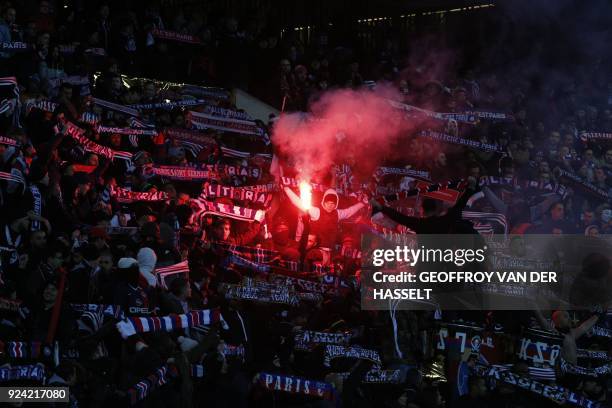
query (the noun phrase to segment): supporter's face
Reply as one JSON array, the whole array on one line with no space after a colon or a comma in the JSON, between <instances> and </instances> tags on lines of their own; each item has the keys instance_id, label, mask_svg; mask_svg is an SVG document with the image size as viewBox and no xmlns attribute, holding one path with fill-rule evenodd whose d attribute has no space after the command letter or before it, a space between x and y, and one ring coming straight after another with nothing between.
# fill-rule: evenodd
<instances>
[{"instance_id":1,"label":"supporter's face","mask_svg":"<svg viewBox=\"0 0 612 408\"><path fill-rule=\"evenodd\" d=\"M61 267L64 261L63 256L61 252L56 252L53 256L47 259L48 264L54 269Z\"/></svg>"},{"instance_id":2,"label":"supporter's face","mask_svg":"<svg viewBox=\"0 0 612 408\"><path fill-rule=\"evenodd\" d=\"M178 196L177 200L177 204L180 205L184 205L188 203L189 199L189 195L184 193L180 193Z\"/></svg>"},{"instance_id":3,"label":"supporter's face","mask_svg":"<svg viewBox=\"0 0 612 408\"><path fill-rule=\"evenodd\" d=\"M91 166L95 166L97 167L99 163L99 160L97 156L93 154L88 157L87 164Z\"/></svg>"},{"instance_id":4,"label":"supporter's face","mask_svg":"<svg viewBox=\"0 0 612 408\"><path fill-rule=\"evenodd\" d=\"M50 6L48 2L44 1L39 3L39 10L40 14L50 14Z\"/></svg>"},{"instance_id":5,"label":"supporter's face","mask_svg":"<svg viewBox=\"0 0 612 408\"><path fill-rule=\"evenodd\" d=\"M480 177L480 168L478 167L472 167L469 172L469 176L473 177L477 179Z\"/></svg>"},{"instance_id":6,"label":"supporter's face","mask_svg":"<svg viewBox=\"0 0 612 408\"><path fill-rule=\"evenodd\" d=\"M144 96L149 99L154 97L156 92L155 90L155 86L152 84L147 84L144 89Z\"/></svg>"},{"instance_id":7,"label":"supporter's face","mask_svg":"<svg viewBox=\"0 0 612 408\"><path fill-rule=\"evenodd\" d=\"M551 210L551 218L554 220L559 220L563 219L564 215L564 205L559 203L554 206Z\"/></svg>"},{"instance_id":8,"label":"supporter's face","mask_svg":"<svg viewBox=\"0 0 612 408\"><path fill-rule=\"evenodd\" d=\"M44 47L48 47L49 45L50 39L50 35L47 33L43 34L39 37L39 44L43 46Z\"/></svg>"},{"instance_id":9,"label":"supporter's face","mask_svg":"<svg viewBox=\"0 0 612 408\"><path fill-rule=\"evenodd\" d=\"M336 203L335 200L326 200L323 204L323 209L328 212L332 212L335 208L336 207Z\"/></svg>"},{"instance_id":10,"label":"supporter's face","mask_svg":"<svg viewBox=\"0 0 612 408\"><path fill-rule=\"evenodd\" d=\"M230 236L231 230L230 225L228 224L222 224L222 225L218 227L217 232L218 236L223 240L228 240Z\"/></svg>"},{"instance_id":11,"label":"supporter's face","mask_svg":"<svg viewBox=\"0 0 612 408\"><path fill-rule=\"evenodd\" d=\"M553 145L557 145L559 142L560 138L560 134L557 132L552 132L549 138L550 143Z\"/></svg>"},{"instance_id":12,"label":"supporter's face","mask_svg":"<svg viewBox=\"0 0 612 408\"><path fill-rule=\"evenodd\" d=\"M550 169L548 162L544 161L542 163L541 161L539 168L541 172L548 172Z\"/></svg>"},{"instance_id":13,"label":"supporter's face","mask_svg":"<svg viewBox=\"0 0 612 408\"><path fill-rule=\"evenodd\" d=\"M588 230L588 236L595 237L599 235L599 231L598 228L594 227L593 227Z\"/></svg>"},{"instance_id":14,"label":"supporter's face","mask_svg":"<svg viewBox=\"0 0 612 408\"><path fill-rule=\"evenodd\" d=\"M582 217L584 225L588 225L592 224L594 217L594 213L591 211L587 211L583 213L583 217Z\"/></svg>"},{"instance_id":15,"label":"supporter's face","mask_svg":"<svg viewBox=\"0 0 612 408\"><path fill-rule=\"evenodd\" d=\"M586 161L592 161L593 157L593 151L589 149L587 151L586 149L584 156Z\"/></svg>"},{"instance_id":16,"label":"supporter's face","mask_svg":"<svg viewBox=\"0 0 612 408\"><path fill-rule=\"evenodd\" d=\"M445 154L443 153L439 153L437 157L437 161L440 166L446 166L447 164L447 159Z\"/></svg>"},{"instance_id":17,"label":"supporter's face","mask_svg":"<svg viewBox=\"0 0 612 408\"><path fill-rule=\"evenodd\" d=\"M119 134L112 134L110 140L111 145L114 147L119 147L121 144L121 135Z\"/></svg>"},{"instance_id":18,"label":"supporter's face","mask_svg":"<svg viewBox=\"0 0 612 408\"><path fill-rule=\"evenodd\" d=\"M8 24L14 24L16 20L16 13L15 9L11 8L10 8L5 12L4 17L5 19Z\"/></svg>"},{"instance_id":19,"label":"supporter's face","mask_svg":"<svg viewBox=\"0 0 612 408\"><path fill-rule=\"evenodd\" d=\"M605 159L606 163L612 164L612 150L607 150L605 154Z\"/></svg>"},{"instance_id":20,"label":"supporter's face","mask_svg":"<svg viewBox=\"0 0 612 408\"><path fill-rule=\"evenodd\" d=\"M43 300L47 303L54 303L57 296L57 289L54 285L50 284L45 287L45 288L43 292Z\"/></svg>"},{"instance_id":21,"label":"supporter's face","mask_svg":"<svg viewBox=\"0 0 612 408\"><path fill-rule=\"evenodd\" d=\"M101 256L98 263L100 267L104 272L108 272L111 270L113 265L112 258L109 256L103 255L105 256Z\"/></svg>"},{"instance_id":22,"label":"supporter's face","mask_svg":"<svg viewBox=\"0 0 612 408\"><path fill-rule=\"evenodd\" d=\"M280 64L281 72L286 74L290 73L291 69L291 65L289 61L287 60L281 60Z\"/></svg>"},{"instance_id":23,"label":"supporter's face","mask_svg":"<svg viewBox=\"0 0 612 408\"><path fill-rule=\"evenodd\" d=\"M315 247L316 245L316 235L310 234L308 236L307 242L306 249L310 249Z\"/></svg>"},{"instance_id":24,"label":"supporter's face","mask_svg":"<svg viewBox=\"0 0 612 408\"><path fill-rule=\"evenodd\" d=\"M43 231L37 231L32 234L32 235L30 239L32 247L39 249L45 247L47 243L46 233Z\"/></svg>"},{"instance_id":25,"label":"supporter's face","mask_svg":"<svg viewBox=\"0 0 612 408\"><path fill-rule=\"evenodd\" d=\"M595 174L596 180L599 182L604 182L606 179L606 175L603 169L596 169Z\"/></svg>"},{"instance_id":26,"label":"supporter's face","mask_svg":"<svg viewBox=\"0 0 612 408\"><path fill-rule=\"evenodd\" d=\"M104 18L108 18L109 16L110 10L108 6L109 5L103 5L100 9L100 16Z\"/></svg>"},{"instance_id":27,"label":"supporter's face","mask_svg":"<svg viewBox=\"0 0 612 408\"><path fill-rule=\"evenodd\" d=\"M119 77L115 77L112 79L111 86L113 91L120 91L122 87L122 83L120 78Z\"/></svg>"}]
</instances>

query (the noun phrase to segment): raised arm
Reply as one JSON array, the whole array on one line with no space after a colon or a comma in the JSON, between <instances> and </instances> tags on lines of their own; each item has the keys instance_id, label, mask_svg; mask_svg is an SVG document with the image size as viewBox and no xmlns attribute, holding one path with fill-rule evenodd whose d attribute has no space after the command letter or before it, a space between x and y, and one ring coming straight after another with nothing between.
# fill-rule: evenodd
<instances>
[{"instance_id":1,"label":"raised arm","mask_svg":"<svg viewBox=\"0 0 612 408\"><path fill-rule=\"evenodd\" d=\"M284 190L290 200L294 206L303 211L301 205L301 201L297 194L294 192L288 187L284 187ZM308 211L309 214L313 220L317 220L319 217L319 209L315 207L311 207Z\"/></svg>"}]
</instances>

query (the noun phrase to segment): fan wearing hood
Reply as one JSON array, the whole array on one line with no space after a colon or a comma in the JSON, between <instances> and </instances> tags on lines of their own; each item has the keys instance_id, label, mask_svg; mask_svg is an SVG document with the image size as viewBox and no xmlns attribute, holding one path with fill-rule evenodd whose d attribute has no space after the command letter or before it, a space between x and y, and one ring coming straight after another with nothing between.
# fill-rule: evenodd
<instances>
[{"instance_id":1,"label":"fan wearing hood","mask_svg":"<svg viewBox=\"0 0 612 408\"><path fill-rule=\"evenodd\" d=\"M338 223L343 220L348 219L362 209L365 205L361 202L344 209L338 209L339 198L337 192L333 189L327 189L324 194L320 206L313 206L307 210L310 220L310 233L318 236L320 241L320 249L330 249L334 247L337 241L338 231ZM286 186L284 190L291 201L296 207L301 209L301 202L299 197L289 188ZM302 233L302 229L299 224L296 233L296 240L300 241Z\"/></svg>"}]
</instances>

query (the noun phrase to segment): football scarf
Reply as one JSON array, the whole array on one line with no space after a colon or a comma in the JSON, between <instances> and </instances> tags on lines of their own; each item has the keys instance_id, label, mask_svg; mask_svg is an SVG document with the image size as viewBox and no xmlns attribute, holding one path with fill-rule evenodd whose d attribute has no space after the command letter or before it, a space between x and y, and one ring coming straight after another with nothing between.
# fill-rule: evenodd
<instances>
[{"instance_id":1,"label":"football scarf","mask_svg":"<svg viewBox=\"0 0 612 408\"><path fill-rule=\"evenodd\" d=\"M164 267L156 268L154 272L157 277L159 283L164 289L168 289L166 282L166 279L170 276L181 274L185 274L188 280L189 270L188 261L186 260L176 264Z\"/></svg>"},{"instance_id":2,"label":"football scarf","mask_svg":"<svg viewBox=\"0 0 612 408\"><path fill-rule=\"evenodd\" d=\"M382 167L378 167L375 171L374 176L377 180L387 175L393 175L406 177L412 177L425 179L429 179L430 175L428 171L422 170L410 169L402 168Z\"/></svg>"},{"instance_id":3,"label":"football scarf","mask_svg":"<svg viewBox=\"0 0 612 408\"><path fill-rule=\"evenodd\" d=\"M249 178L258 179L262 176L262 172L259 167L249 166L239 166L220 164L206 164L201 166L211 172L217 173L221 175L246 177Z\"/></svg>"},{"instance_id":4,"label":"football scarf","mask_svg":"<svg viewBox=\"0 0 612 408\"><path fill-rule=\"evenodd\" d=\"M204 107L202 114L205 113L213 116L234 119L242 120L247 121L252 121L253 119L245 112L240 112L233 110L227 109L212 105L208 105Z\"/></svg>"},{"instance_id":5,"label":"football scarf","mask_svg":"<svg viewBox=\"0 0 612 408\"><path fill-rule=\"evenodd\" d=\"M255 221L262 222L265 217L265 210L258 210L220 203L217 203L200 199L192 199L191 202L195 204L198 208L197 212L191 218L200 220L207 215L210 214L218 216L231 218L236 220L252 222Z\"/></svg>"},{"instance_id":6,"label":"football scarf","mask_svg":"<svg viewBox=\"0 0 612 408\"><path fill-rule=\"evenodd\" d=\"M143 174L148 175L155 175L171 179L186 181L202 181L210 179L216 179L216 174L207 170L200 170L190 167L168 166L154 166L147 166L143 167Z\"/></svg>"},{"instance_id":7,"label":"football scarf","mask_svg":"<svg viewBox=\"0 0 612 408\"><path fill-rule=\"evenodd\" d=\"M119 202L126 203L130 203L140 201L163 201L169 198L166 192L161 191L141 192L136 192L120 187L116 186L111 190L111 195Z\"/></svg>"},{"instance_id":8,"label":"football scarf","mask_svg":"<svg viewBox=\"0 0 612 408\"><path fill-rule=\"evenodd\" d=\"M42 212L42 199L41 194L37 186L32 184L29 187L33 200L33 212L38 216L40 216ZM31 220L31 231L36 231L40 230L40 221L36 220Z\"/></svg>"},{"instance_id":9,"label":"football scarf","mask_svg":"<svg viewBox=\"0 0 612 408\"><path fill-rule=\"evenodd\" d=\"M20 93L19 88L16 77L2 77L0 80L0 88L12 88L11 98L0 99L0 115L13 109L13 125L14 125L20 128L21 126L19 119L20 107Z\"/></svg>"},{"instance_id":10,"label":"football scarf","mask_svg":"<svg viewBox=\"0 0 612 408\"><path fill-rule=\"evenodd\" d=\"M152 136L156 136L158 132L154 129L130 128L124 128L105 126L99 125L96 130L100 133L107 133L127 135L144 136L142 135Z\"/></svg>"},{"instance_id":11,"label":"football scarf","mask_svg":"<svg viewBox=\"0 0 612 408\"><path fill-rule=\"evenodd\" d=\"M191 44L198 45L202 42L195 36L187 34L180 33L175 31L166 30L162 30L155 28L150 32L154 37L165 40L181 42Z\"/></svg>"},{"instance_id":12,"label":"football scarf","mask_svg":"<svg viewBox=\"0 0 612 408\"><path fill-rule=\"evenodd\" d=\"M152 391L168 383L170 380L179 376L178 369L174 366L163 365L154 372L145 378L141 380L128 389L127 393L130 401L130 405L135 405L140 401L142 401L148 397Z\"/></svg>"},{"instance_id":13,"label":"football scarf","mask_svg":"<svg viewBox=\"0 0 612 408\"><path fill-rule=\"evenodd\" d=\"M478 141L463 138L456 136L450 135L435 131L431 130L426 130L419 132L418 136L452 144L460 145L475 149L480 150L498 153L504 153L498 145L485 143Z\"/></svg>"},{"instance_id":14,"label":"football scarf","mask_svg":"<svg viewBox=\"0 0 612 408\"><path fill-rule=\"evenodd\" d=\"M416 187L409 190L380 197L376 200L382 205L388 205L390 202L400 200L419 195L437 199L449 202L455 202L465 185L465 181L461 180L443 182L435 184L423 182L417 183Z\"/></svg>"},{"instance_id":15,"label":"football scarf","mask_svg":"<svg viewBox=\"0 0 612 408\"><path fill-rule=\"evenodd\" d=\"M547 385L530 378L520 376L504 368L492 367L484 371L484 376L498 380L510 385L515 386L545 398L558 404L565 404L582 408L600 408L602 404L588 399L572 391L559 386Z\"/></svg>"},{"instance_id":16,"label":"football scarf","mask_svg":"<svg viewBox=\"0 0 612 408\"><path fill-rule=\"evenodd\" d=\"M208 101L201 99L188 99L184 100L154 103L136 104L128 105L128 107L141 110L154 110L159 109L170 110L176 108L201 105L209 103Z\"/></svg>"},{"instance_id":17,"label":"football scarf","mask_svg":"<svg viewBox=\"0 0 612 408\"><path fill-rule=\"evenodd\" d=\"M17 381L35 381L42 382L45 377L45 368L43 364L39 363L32 365L20 365L5 367L0 368L0 382Z\"/></svg>"},{"instance_id":18,"label":"football scarf","mask_svg":"<svg viewBox=\"0 0 612 408\"><path fill-rule=\"evenodd\" d=\"M53 354L53 349L39 341L22 342L20 341L10 341L4 342L0 341L0 353L6 354L11 359L30 359L34 360L43 357L50 358Z\"/></svg>"},{"instance_id":19,"label":"football scarf","mask_svg":"<svg viewBox=\"0 0 612 408\"><path fill-rule=\"evenodd\" d=\"M52 113L58 108L59 104L57 103L46 100L31 100L25 103L25 108L26 114L29 114L32 109L37 109L46 112Z\"/></svg>"},{"instance_id":20,"label":"football scarf","mask_svg":"<svg viewBox=\"0 0 612 408\"><path fill-rule=\"evenodd\" d=\"M16 147L20 146L20 143L16 140L12 138L4 136L0 136L0 144Z\"/></svg>"},{"instance_id":21,"label":"football scarf","mask_svg":"<svg viewBox=\"0 0 612 408\"><path fill-rule=\"evenodd\" d=\"M605 351L588 350L584 349L578 349L577 352L577 356L579 359L600 360L612 360L612 357Z\"/></svg>"},{"instance_id":22,"label":"football scarf","mask_svg":"<svg viewBox=\"0 0 612 408\"><path fill-rule=\"evenodd\" d=\"M612 133L596 132L591 132L583 131L579 133L579 137L581 141L586 142L589 140L612 140Z\"/></svg>"},{"instance_id":23,"label":"football scarf","mask_svg":"<svg viewBox=\"0 0 612 408\"><path fill-rule=\"evenodd\" d=\"M276 374L262 372L257 375L257 383L268 391L277 391L300 395L316 397L330 400L334 398L334 389L332 384L288 375Z\"/></svg>"},{"instance_id":24,"label":"football scarf","mask_svg":"<svg viewBox=\"0 0 612 408\"><path fill-rule=\"evenodd\" d=\"M402 370L379 370L375 369L367 372L363 378L361 382L367 384L398 384L403 382ZM335 373L344 379L347 379L351 373L347 372L343 373Z\"/></svg>"},{"instance_id":25,"label":"football scarf","mask_svg":"<svg viewBox=\"0 0 612 408\"><path fill-rule=\"evenodd\" d=\"M228 132L250 135L263 136L263 130L253 121L244 120L212 115L193 111L189 111L187 118L187 122L194 128L199 129L213 129Z\"/></svg>"},{"instance_id":26,"label":"football scarf","mask_svg":"<svg viewBox=\"0 0 612 408\"><path fill-rule=\"evenodd\" d=\"M0 51L1 51L24 52L31 48L27 43L21 42L15 41L17 42L0 42Z\"/></svg>"},{"instance_id":27,"label":"football scarf","mask_svg":"<svg viewBox=\"0 0 612 408\"><path fill-rule=\"evenodd\" d=\"M597 377L604 376L610 374L612 371L612 367L608 364L601 366L592 368L588 368L576 365L566 361L565 359L561 358L560 361L560 367L561 371L565 374L579 375L580 376Z\"/></svg>"},{"instance_id":28,"label":"football scarf","mask_svg":"<svg viewBox=\"0 0 612 408\"><path fill-rule=\"evenodd\" d=\"M126 114L129 116L139 116L138 110L122 105L108 101L97 98L92 98L93 103L104 108L118 112Z\"/></svg>"},{"instance_id":29,"label":"football scarf","mask_svg":"<svg viewBox=\"0 0 612 408\"><path fill-rule=\"evenodd\" d=\"M319 332L307 330L302 330L304 331L297 332L294 337L295 344L294 348L297 350L308 351L321 344L327 344L348 345L352 336L352 333L337 333Z\"/></svg>"},{"instance_id":30,"label":"football scarf","mask_svg":"<svg viewBox=\"0 0 612 408\"><path fill-rule=\"evenodd\" d=\"M167 316L151 317L129 317L115 324L123 339L125 339L136 334L151 332L158 332L163 331L168 332L204 325L210 325L217 322L224 322L219 310L195 310L185 314L172 314Z\"/></svg>"},{"instance_id":31,"label":"football scarf","mask_svg":"<svg viewBox=\"0 0 612 408\"><path fill-rule=\"evenodd\" d=\"M6 298L0 297L0 310L14 312L19 312L21 307L21 301L17 300L8 299Z\"/></svg>"},{"instance_id":32,"label":"football scarf","mask_svg":"<svg viewBox=\"0 0 612 408\"><path fill-rule=\"evenodd\" d=\"M534 180L520 180L516 178L510 178L490 176L482 176L479 181L479 186L509 186L515 189L523 189L527 190L532 189L540 191L544 193L555 193L565 197L567 194L567 187L558 183L545 183Z\"/></svg>"},{"instance_id":33,"label":"football scarf","mask_svg":"<svg viewBox=\"0 0 612 408\"><path fill-rule=\"evenodd\" d=\"M330 368L332 360L339 358L344 358L365 360L373 362L378 368L382 363L380 357L377 351L364 348L357 346L328 345L325 348L324 361L323 365Z\"/></svg>"},{"instance_id":34,"label":"football scarf","mask_svg":"<svg viewBox=\"0 0 612 408\"><path fill-rule=\"evenodd\" d=\"M84 135L84 130L69 122L66 122L66 132L87 151L97 154L112 160L115 158L126 160L130 160L132 157L132 153L121 151L116 151L111 148L100 145L92 141L85 136Z\"/></svg>"},{"instance_id":35,"label":"football scarf","mask_svg":"<svg viewBox=\"0 0 612 408\"><path fill-rule=\"evenodd\" d=\"M265 207L269 205L273 197L272 194L264 192L259 192L245 188L237 187L225 186L218 184L209 184L202 189L201 197L205 199L213 199L221 197L227 197L233 200L246 201L251 203L260 204Z\"/></svg>"},{"instance_id":36,"label":"football scarf","mask_svg":"<svg viewBox=\"0 0 612 408\"><path fill-rule=\"evenodd\" d=\"M514 117L510 114L503 113L499 112L475 111L468 111L464 113L464 114L476 117L480 119L487 119L497 121L514 121Z\"/></svg>"},{"instance_id":37,"label":"football scarf","mask_svg":"<svg viewBox=\"0 0 612 408\"><path fill-rule=\"evenodd\" d=\"M21 174L19 174L18 170L14 173L0 172L0 180L4 180L9 182L13 182L23 184L25 187L25 180ZM12 169L15 170L17 169Z\"/></svg>"},{"instance_id":38,"label":"football scarf","mask_svg":"<svg viewBox=\"0 0 612 408\"><path fill-rule=\"evenodd\" d=\"M589 182L584 180L577 174L566 171L567 170L557 169L559 177L563 178L571 183L576 186L581 188L581 190L585 191L600 198L600 199L609 200L610 198L607 191Z\"/></svg>"},{"instance_id":39,"label":"football scarf","mask_svg":"<svg viewBox=\"0 0 612 408\"><path fill-rule=\"evenodd\" d=\"M271 290L267 290L263 288L230 284L223 284L221 285L225 292L225 299L242 300L247 300L265 303L272 303L285 304L291 306L299 306L299 300L296 295L291 293L287 289Z\"/></svg>"},{"instance_id":40,"label":"football scarf","mask_svg":"<svg viewBox=\"0 0 612 408\"><path fill-rule=\"evenodd\" d=\"M79 313L92 312L101 315L110 317L116 319L124 319L124 313L122 309L119 305L113 305L91 304L77 304L71 303L69 305L72 310Z\"/></svg>"}]
</instances>

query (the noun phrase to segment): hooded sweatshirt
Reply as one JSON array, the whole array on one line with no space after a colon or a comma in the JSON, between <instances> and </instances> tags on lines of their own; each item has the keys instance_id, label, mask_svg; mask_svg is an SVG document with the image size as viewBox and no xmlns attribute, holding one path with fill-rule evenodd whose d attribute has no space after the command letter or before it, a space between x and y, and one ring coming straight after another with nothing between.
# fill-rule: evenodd
<instances>
[{"instance_id":1,"label":"hooded sweatshirt","mask_svg":"<svg viewBox=\"0 0 612 408\"><path fill-rule=\"evenodd\" d=\"M140 273L143 278L147 281L148 285L153 287L156 286L156 278L153 272L155 268L157 260L157 257L154 251L150 248L145 247L140 249L137 255L138 264Z\"/></svg>"},{"instance_id":2,"label":"hooded sweatshirt","mask_svg":"<svg viewBox=\"0 0 612 408\"><path fill-rule=\"evenodd\" d=\"M311 233L319 234L320 242L320 247L325 248L332 248L336 242L338 227L338 222L349 218L359 211L365 205L361 202L344 209L337 209L339 198L335 190L330 188L324 194L321 203L321 207L315 206L311 207L308 211L311 219ZM301 208L301 202L299 197L289 188L285 188L285 191L292 202L296 207ZM323 209L323 204L329 196L334 196L336 205L330 213ZM300 223L296 232L296 240L300 240L304 226Z\"/></svg>"}]
</instances>

